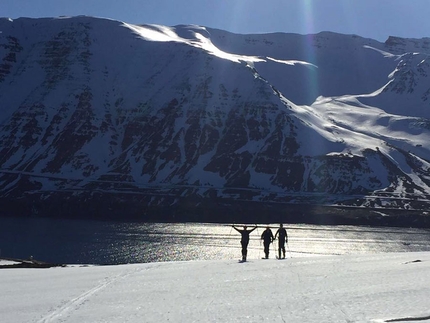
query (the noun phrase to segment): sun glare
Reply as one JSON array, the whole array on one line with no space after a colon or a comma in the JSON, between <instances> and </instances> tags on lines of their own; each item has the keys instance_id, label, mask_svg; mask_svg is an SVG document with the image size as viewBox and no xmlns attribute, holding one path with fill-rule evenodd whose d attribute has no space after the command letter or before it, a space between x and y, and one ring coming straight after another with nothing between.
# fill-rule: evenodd
<instances>
[{"instance_id":1,"label":"sun glare","mask_svg":"<svg viewBox=\"0 0 430 323\"><path fill-rule=\"evenodd\" d=\"M315 29L314 22L314 8L311 0L304 0L300 2L300 7L301 17L303 17L303 24L300 29L304 31L305 34L309 35L306 39L306 41L301 45L303 46L302 51L305 53L306 61L314 65L318 66L315 53L315 48L313 42L313 36L311 36ZM315 97L318 92L319 94L319 86L317 76L317 74L313 73L309 75L308 84L308 88L311 96Z\"/></svg>"}]
</instances>

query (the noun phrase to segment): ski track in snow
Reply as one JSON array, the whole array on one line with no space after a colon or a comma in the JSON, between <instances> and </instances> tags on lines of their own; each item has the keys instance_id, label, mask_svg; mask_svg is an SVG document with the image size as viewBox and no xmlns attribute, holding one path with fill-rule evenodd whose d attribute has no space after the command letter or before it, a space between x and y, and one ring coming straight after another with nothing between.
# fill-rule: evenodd
<instances>
[{"instance_id":1,"label":"ski track in snow","mask_svg":"<svg viewBox=\"0 0 430 323\"><path fill-rule=\"evenodd\" d=\"M140 272L143 268L138 268L130 272L123 273L112 277L107 277L104 282L101 283L95 287L83 293L77 297L71 300L60 306L38 321L36 323L46 323L55 322L59 319L68 317L72 311L76 311L90 299L94 295L114 283L136 273ZM147 270L155 267L151 267L146 269Z\"/></svg>"}]
</instances>

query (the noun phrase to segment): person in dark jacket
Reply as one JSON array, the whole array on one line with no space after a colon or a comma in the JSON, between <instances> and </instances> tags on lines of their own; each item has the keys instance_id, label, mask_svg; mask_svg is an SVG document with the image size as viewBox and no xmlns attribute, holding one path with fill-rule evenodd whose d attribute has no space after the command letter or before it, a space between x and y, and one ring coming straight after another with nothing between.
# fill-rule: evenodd
<instances>
[{"instance_id":1,"label":"person in dark jacket","mask_svg":"<svg viewBox=\"0 0 430 323\"><path fill-rule=\"evenodd\" d=\"M286 229L283 226L283 224L280 224L280 226L276 233L275 234L275 240L279 234L278 241L278 251L279 257L277 258L281 259L281 249L283 254L282 260L283 259L285 259L285 243L288 243L288 237Z\"/></svg>"},{"instance_id":2,"label":"person in dark jacket","mask_svg":"<svg viewBox=\"0 0 430 323\"><path fill-rule=\"evenodd\" d=\"M242 254L242 261L246 261L247 255L247 247L249 243L249 239L250 233L256 229L257 227L256 225L252 230L247 230L247 226L243 226L243 230L241 230L232 225L233 228L241 234L241 238Z\"/></svg>"},{"instance_id":3,"label":"person in dark jacket","mask_svg":"<svg viewBox=\"0 0 430 323\"><path fill-rule=\"evenodd\" d=\"M261 238L263 241L264 247L265 259L268 259L269 257L270 244L273 242L274 238L273 234L269 226L267 226L267 228L263 232L261 236Z\"/></svg>"}]
</instances>

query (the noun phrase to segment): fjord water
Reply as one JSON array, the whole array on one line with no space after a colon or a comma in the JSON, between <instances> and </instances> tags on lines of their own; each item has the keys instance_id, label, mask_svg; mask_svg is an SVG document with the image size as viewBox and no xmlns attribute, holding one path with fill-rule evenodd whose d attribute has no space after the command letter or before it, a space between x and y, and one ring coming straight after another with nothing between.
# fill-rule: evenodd
<instances>
[{"instance_id":1,"label":"fjord water","mask_svg":"<svg viewBox=\"0 0 430 323\"><path fill-rule=\"evenodd\" d=\"M188 223L141 223L39 218L22 218L0 217L0 257L25 259L31 256L35 259L52 263L75 264L117 264L165 261L206 260L213 259L239 259L241 255L240 235L228 225L220 224ZM344 226L331 226L296 224L292 225L284 224L288 230L289 240L286 257L313 255L334 255L341 254L416 251L430 251L430 233L428 229L384 227ZM263 224L251 234L251 239L248 249L248 259L260 259L263 255L263 248L260 238L266 224ZM276 241L271 247L270 258L275 258ZM279 224L271 224L274 234Z\"/></svg>"}]
</instances>

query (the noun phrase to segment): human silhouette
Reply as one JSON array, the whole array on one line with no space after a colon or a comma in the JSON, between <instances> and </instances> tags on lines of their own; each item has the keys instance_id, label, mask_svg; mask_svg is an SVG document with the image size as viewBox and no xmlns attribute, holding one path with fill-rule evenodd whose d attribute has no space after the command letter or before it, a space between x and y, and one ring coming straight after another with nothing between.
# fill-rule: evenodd
<instances>
[{"instance_id":1,"label":"human silhouette","mask_svg":"<svg viewBox=\"0 0 430 323\"><path fill-rule=\"evenodd\" d=\"M279 257L277 258L281 259L281 250L283 254L282 260L283 259L285 259L285 243L288 243L288 237L286 229L283 226L283 224L280 224L280 226L276 233L275 234L275 240L279 234L278 241L278 253Z\"/></svg>"},{"instance_id":2,"label":"human silhouette","mask_svg":"<svg viewBox=\"0 0 430 323\"><path fill-rule=\"evenodd\" d=\"M261 238L263 241L264 247L265 259L267 259L269 258L269 254L270 244L273 242L274 238L273 234L269 226L267 226L267 228L263 232L261 236Z\"/></svg>"},{"instance_id":3,"label":"human silhouette","mask_svg":"<svg viewBox=\"0 0 430 323\"><path fill-rule=\"evenodd\" d=\"M250 233L256 229L257 227L256 225L253 229L247 230L247 226L243 226L243 230L241 230L232 225L233 228L241 234L241 238L242 254L242 261L246 261L247 255L247 247L249 243L249 239Z\"/></svg>"}]
</instances>

